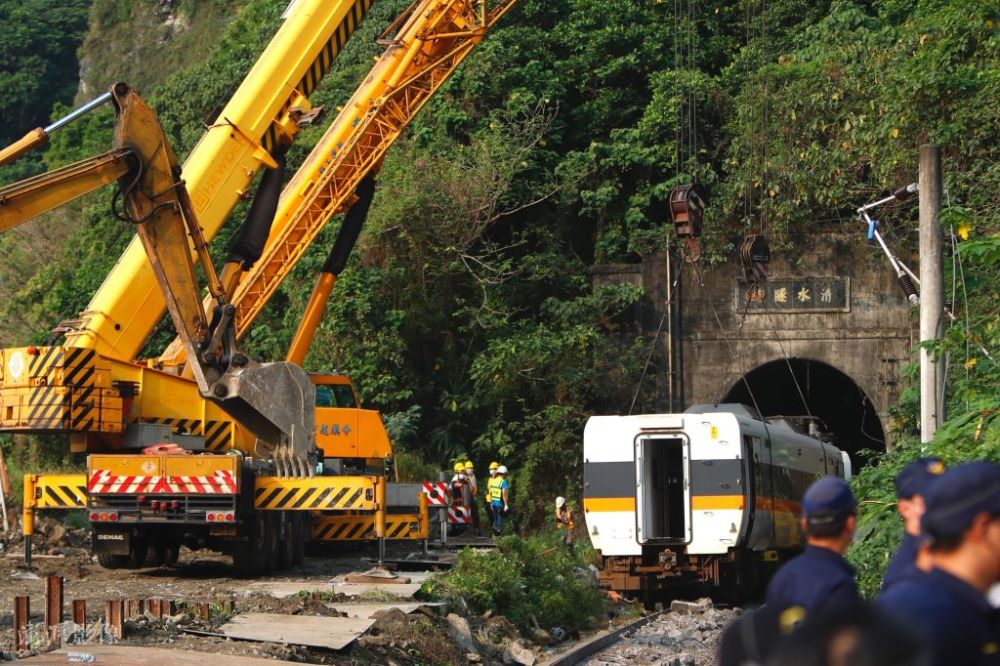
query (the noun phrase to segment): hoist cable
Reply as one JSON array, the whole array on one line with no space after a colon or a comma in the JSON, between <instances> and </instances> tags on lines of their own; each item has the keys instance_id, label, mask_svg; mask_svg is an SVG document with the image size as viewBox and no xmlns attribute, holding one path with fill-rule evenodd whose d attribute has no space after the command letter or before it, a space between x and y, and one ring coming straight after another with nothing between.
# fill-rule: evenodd
<instances>
[{"instance_id":1,"label":"hoist cable","mask_svg":"<svg viewBox=\"0 0 1000 666\"><path fill-rule=\"evenodd\" d=\"M734 340L730 341L725 335L726 332L713 301L705 295L704 282L699 266L696 264L692 267L696 274L703 299L708 303L716 323L729 352L729 358L724 372L720 374L720 381L719 386L715 393L716 398L712 403L717 406L722 398L722 391L725 386L725 381L731 371L733 362L738 358L733 346L739 342L748 313L749 301L745 304ZM756 398L744 372L740 374L740 380L744 385L757 412L763 417Z\"/></svg>"},{"instance_id":2,"label":"hoist cable","mask_svg":"<svg viewBox=\"0 0 1000 666\"><path fill-rule=\"evenodd\" d=\"M668 290L667 299L665 303L664 310L653 339L650 344L650 348L646 358L644 366L637 383L637 387L628 411L628 415L631 415L639 396L658 340L667 317L672 307L675 293L681 277L681 271L678 271L673 281ZM682 268L685 263L684 258L685 249L682 245L681 252L681 261L679 262ZM673 382L673 377L668 379Z\"/></svg>"},{"instance_id":3,"label":"hoist cable","mask_svg":"<svg viewBox=\"0 0 1000 666\"><path fill-rule=\"evenodd\" d=\"M792 378L794 384L808 416L813 418L808 403L793 369L789 358L786 354L777 329L773 319L769 308L765 307L764 311L771 325L772 330L774 334L774 339L777 343L780 351Z\"/></svg>"}]
</instances>

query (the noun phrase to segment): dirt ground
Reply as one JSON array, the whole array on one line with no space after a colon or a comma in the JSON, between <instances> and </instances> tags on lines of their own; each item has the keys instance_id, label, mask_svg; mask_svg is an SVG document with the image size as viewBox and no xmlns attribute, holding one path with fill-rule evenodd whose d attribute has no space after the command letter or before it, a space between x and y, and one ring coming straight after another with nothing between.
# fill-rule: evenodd
<instances>
[{"instance_id":1,"label":"dirt ground","mask_svg":"<svg viewBox=\"0 0 1000 666\"><path fill-rule=\"evenodd\" d=\"M345 600L327 592L278 598L254 590L257 582L310 581L321 589L334 576L367 569L370 563L362 558L374 556L374 546L355 546L311 552L302 566L251 581L233 577L229 557L206 551L193 552L182 549L178 564L172 567L114 571L101 568L90 555L88 530L67 529L56 521L43 521L35 538L34 554L49 556L35 558L33 571L28 575L22 568L22 544L18 535L3 540L0 561L0 661L13 657L13 596L30 594L32 622L41 622L44 608L44 577L53 573L64 577L64 598L67 617L74 599L87 599L88 623L102 619L105 600L161 598L188 604L210 602L213 614L208 622L189 617L159 620L146 618L126 621L124 645L148 645L321 664L381 664L466 663L465 654L452 640L446 619L434 609L407 615L401 612L381 614L364 638L339 652L290 645L232 640L217 636L184 633L191 630L212 634L234 613L249 612L320 615L339 615L328 603ZM388 558L402 558L418 546L391 542L386 549Z\"/></svg>"}]
</instances>

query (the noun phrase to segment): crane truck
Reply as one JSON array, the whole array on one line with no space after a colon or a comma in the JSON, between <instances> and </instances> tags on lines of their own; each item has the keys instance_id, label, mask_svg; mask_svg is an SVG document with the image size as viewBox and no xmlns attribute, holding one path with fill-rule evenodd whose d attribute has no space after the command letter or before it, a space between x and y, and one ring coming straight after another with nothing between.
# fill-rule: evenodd
<instances>
[{"instance_id":1,"label":"crane truck","mask_svg":"<svg viewBox=\"0 0 1000 666\"><path fill-rule=\"evenodd\" d=\"M306 541L315 536L342 539L366 535L426 537L428 511L421 495L421 512L392 523L386 514L386 483L381 462L393 453L378 412L360 409L350 379L339 373L306 373L300 368L338 274L361 228L384 154L416 113L513 4L515 0L416 0L381 36L386 50L279 197L286 150L303 126L317 119L308 98L372 2L298 0L259 60L181 168L152 111L128 85L118 83L97 103L112 102L116 111L115 144L106 154L0 189L0 232L112 181L118 187L114 212L138 232L83 314L55 330L64 343L0 350L0 432L69 435L70 450L87 454L86 474L26 474L23 528L28 564L36 510L86 508L93 527L93 545L102 566L129 567L175 560L181 544L228 552L241 572L256 574L299 561ZM259 364L238 349L238 341L326 223L344 211L348 212L285 360ZM261 168L266 170L246 220L237 232L223 269L216 273L208 245ZM158 359L138 359L141 348L166 309L178 337ZM58 122L0 151L0 165L42 143ZM208 281L208 296L202 302L199 273Z\"/></svg>"}]
</instances>

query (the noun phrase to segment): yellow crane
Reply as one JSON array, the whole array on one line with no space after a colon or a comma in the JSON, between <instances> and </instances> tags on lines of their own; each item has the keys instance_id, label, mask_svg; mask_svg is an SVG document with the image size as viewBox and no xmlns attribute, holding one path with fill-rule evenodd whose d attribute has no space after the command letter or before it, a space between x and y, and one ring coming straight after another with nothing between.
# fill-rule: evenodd
<instances>
[{"instance_id":1,"label":"yellow crane","mask_svg":"<svg viewBox=\"0 0 1000 666\"><path fill-rule=\"evenodd\" d=\"M247 220L244 248L216 275L206 246L262 166L279 171L283 153L303 122L313 118L307 98L371 2L300 1L237 92L180 170L161 134L131 120L156 116L124 85L110 93L119 115L111 166L79 166L91 180L67 179L56 173L34 178L31 191L45 202L0 219L0 231L105 180L121 179L125 217L136 224L139 233L80 318L63 326L65 345L0 350L0 431L69 434L72 450L89 452L86 475L28 475L25 480L26 558L36 509L88 507L94 527L94 544L103 565L140 564L150 546L159 560L174 558L180 542L231 552L238 567L253 573L296 561L310 532L309 511L342 512L323 519L368 525L379 539L404 530L386 527L384 478L371 474L370 463L392 454L378 413L360 409L348 378L337 374L307 376L298 368L333 284L328 271L286 361L256 364L238 351L235 343L325 223L367 191L361 182L376 170L392 141L515 0L417 0L383 35L385 52L275 205L262 202L256 221ZM166 306L181 340L161 360L133 361ZM203 451L191 456L137 454L144 444L168 440ZM319 458L359 470L357 475L312 475ZM411 532L426 532L426 510L399 523ZM0 190L0 207L31 189L21 183ZM209 308L201 306L196 266L209 278ZM353 242L350 238L332 253L328 268L342 264ZM359 230L363 214L344 228ZM7 155L37 140L28 138Z\"/></svg>"}]
</instances>

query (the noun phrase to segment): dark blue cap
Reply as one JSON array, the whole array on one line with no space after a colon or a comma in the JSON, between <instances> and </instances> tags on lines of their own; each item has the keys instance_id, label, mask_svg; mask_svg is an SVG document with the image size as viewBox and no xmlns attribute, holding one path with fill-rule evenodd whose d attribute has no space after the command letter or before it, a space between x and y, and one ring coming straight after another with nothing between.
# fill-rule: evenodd
<instances>
[{"instance_id":1,"label":"dark blue cap","mask_svg":"<svg viewBox=\"0 0 1000 666\"><path fill-rule=\"evenodd\" d=\"M901 499L908 499L916 495L924 496L932 483L945 472L944 462L938 457L923 457L915 460L904 467L896 477L895 484L897 497Z\"/></svg>"},{"instance_id":2,"label":"dark blue cap","mask_svg":"<svg viewBox=\"0 0 1000 666\"><path fill-rule=\"evenodd\" d=\"M982 512L1000 516L1000 467L990 462L978 461L959 465L941 475L931 486L924 498L926 507L922 520L923 531L933 538L943 538L960 535L972 524L974 518Z\"/></svg>"},{"instance_id":3,"label":"dark blue cap","mask_svg":"<svg viewBox=\"0 0 1000 666\"><path fill-rule=\"evenodd\" d=\"M838 477L825 477L816 481L808 488L803 497L802 504L803 511L807 520L811 524L819 524L830 523L849 515L855 511L857 504L856 500L847 482Z\"/></svg>"}]
</instances>

